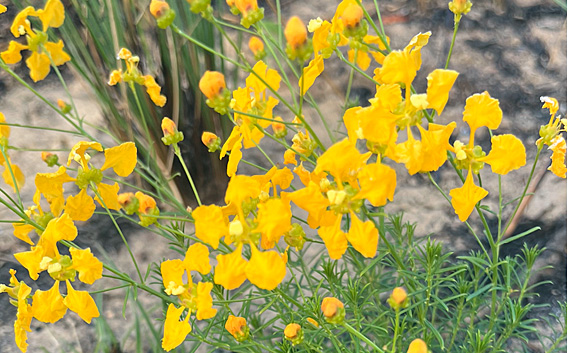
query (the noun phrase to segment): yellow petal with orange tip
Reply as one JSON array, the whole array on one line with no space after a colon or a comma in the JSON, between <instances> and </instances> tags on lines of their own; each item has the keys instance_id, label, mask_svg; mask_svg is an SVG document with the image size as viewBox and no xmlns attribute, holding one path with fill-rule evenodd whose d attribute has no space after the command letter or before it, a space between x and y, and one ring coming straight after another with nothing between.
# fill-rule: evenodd
<instances>
[{"instance_id":1,"label":"yellow petal with orange tip","mask_svg":"<svg viewBox=\"0 0 568 353\"><path fill-rule=\"evenodd\" d=\"M101 169L103 171L109 168L112 168L116 174L122 177L126 177L132 173L137 163L137 149L134 142L126 142L121 145L105 149L105 161Z\"/></svg>"},{"instance_id":2,"label":"yellow petal with orange tip","mask_svg":"<svg viewBox=\"0 0 568 353\"><path fill-rule=\"evenodd\" d=\"M100 314L94 300L87 291L77 291L72 287L71 283L67 280L66 282L67 286L67 295L64 300L64 304L72 311L78 314L85 322L90 323L92 319L100 316Z\"/></svg>"},{"instance_id":3,"label":"yellow petal with orange tip","mask_svg":"<svg viewBox=\"0 0 568 353\"><path fill-rule=\"evenodd\" d=\"M274 251L270 251L260 252L255 246L251 244L251 257L245 268L246 278L253 284L262 289L271 290L275 289L282 281L286 274L286 264L278 252Z\"/></svg>"},{"instance_id":4,"label":"yellow petal with orange tip","mask_svg":"<svg viewBox=\"0 0 568 353\"><path fill-rule=\"evenodd\" d=\"M455 212L459 216L460 221L464 222L468 219L476 204L488 195L488 192L484 189L475 185L473 181L473 176L470 168L466 180L461 188L457 188L450 190L449 194L451 198L451 203L454 208Z\"/></svg>"},{"instance_id":5,"label":"yellow petal with orange tip","mask_svg":"<svg viewBox=\"0 0 568 353\"><path fill-rule=\"evenodd\" d=\"M492 136L491 141L492 147L490 153L484 157L477 160L490 164L493 172L497 174L504 175L508 174L511 171L520 168L526 164L526 151L524 146L520 139L510 134L503 134L505 135Z\"/></svg>"}]
</instances>

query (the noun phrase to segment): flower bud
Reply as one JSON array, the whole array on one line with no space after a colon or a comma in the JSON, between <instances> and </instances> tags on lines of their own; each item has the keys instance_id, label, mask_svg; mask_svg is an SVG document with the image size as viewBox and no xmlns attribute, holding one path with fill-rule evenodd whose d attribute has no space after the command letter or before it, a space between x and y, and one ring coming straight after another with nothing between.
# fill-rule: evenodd
<instances>
[{"instance_id":1,"label":"flower bud","mask_svg":"<svg viewBox=\"0 0 568 353\"><path fill-rule=\"evenodd\" d=\"M158 216L160 212L156 205L156 201L151 197L141 192L136 192L135 196L138 200L139 204L138 212L140 220L139 224L143 226L143 227L147 227L156 222L157 222L157 218L151 216Z\"/></svg>"},{"instance_id":2,"label":"flower bud","mask_svg":"<svg viewBox=\"0 0 568 353\"><path fill-rule=\"evenodd\" d=\"M133 193L122 193L118 195L118 202L121 207L125 212L126 214L131 215L137 212L140 207L140 203Z\"/></svg>"},{"instance_id":3,"label":"flower bud","mask_svg":"<svg viewBox=\"0 0 568 353\"><path fill-rule=\"evenodd\" d=\"M255 36L254 36L250 38L248 45L250 50L253 52L255 60L258 61L262 60L266 55L266 53L264 49L264 45L261 39Z\"/></svg>"},{"instance_id":4,"label":"flower bud","mask_svg":"<svg viewBox=\"0 0 568 353\"><path fill-rule=\"evenodd\" d=\"M346 28L352 28L357 27L360 23L364 15L362 8L358 5L353 3L346 7L341 15L341 19Z\"/></svg>"},{"instance_id":5,"label":"flower bud","mask_svg":"<svg viewBox=\"0 0 568 353\"><path fill-rule=\"evenodd\" d=\"M296 49L301 46L305 44L307 40L307 30L305 25L301 19L297 16L292 16L288 21L285 28L284 34L287 41L288 45L294 49Z\"/></svg>"},{"instance_id":6,"label":"flower bud","mask_svg":"<svg viewBox=\"0 0 568 353\"><path fill-rule=\"evenodd\" d=\"M284 138L287 134L287 128L285 124L278 122L279 121L283 121L283 119L279 116L277 116L273 119L277 121L275 121L271 124L274 135L277 138Z\"/></svg>"},{"instance_id":7,"label":"flower bud","mask_svg":"<svg viewBox=\"0 0 568 353\"><path fill-rule=\"evenodd\" d=\"M171 25L175 17L175 12L172 10L167 2L160 0L152 0L150 4L150 12L155 19L156 17L158 28L164 29Z\"/></svg>"},{"instance_id":8,"label":"flower bud","mask_svg":"<svg viewBox=\"0 0 568 353\"><path fill-rule=\"evenodd\" d=\"M290 247L295 247L297 251L302 249L306 240L305 237L305 232L302 227L298 223L294 223L289 231L284 234L284 239L287 245L292 246Z\"/></svg>"},{"instance_id":9,"label":"flower bud","mask_svg":"<svg viewBox=\"0 0 568 353\"><path fill-rule=\"evenodd\" d=\"M69 113L71 111L72 107L62 100L60 99L58 99L57 102L57 104L60 110L65 114Z\"/></svg>"},{"instance_id":10,"label":"flower bud","mask_svg":"<svg viewBox=\"0 0 568 353\"><path fill-rule=\"evenodd\" d=\"M164 117L161 124L161 128L163 132L164 136L161 140L162 140L165 145L169 145L181 142L184 138L183 133L178 131L174 121L166 117Z\"/></svg>"},{"instance_id":11,"label":"flower bud","mask_svg":"<svg viewBox=\"0 0 568 353\"><path fill-rule=\"evenodd\" d=\"M344 304L336 298L332 297L327 297L322 300L321 309L323 314L327 322L334 324L339 324L343 323L345 317L345 313Z\"/></svg>"},{"instance_id":12,"label":"flower bud","mask_svg":"<svg viewBox=\"0 0 568 353\"><path fill-rule=\"evenodd\" d=\"M248 28L252 25L264 18L264 9L258 7L257 0L235 0L234 3L237 10L241 13L242 17L240 22L243 27Z\"/></svg>"},{"instance_id":13,"label":"flower bud","mask_svg":"<svg viewBox=\"0 0 568 353\"><path fill-rule=\"evenodd\" d=\"M221 142L220 138L213 133L205 131L202 134L201 140L203 144L207 147L209 152L214 152L220 149L220 146Z\"/></svg>"},{"instance_id":14,"label":"flower bud","mask_svg":"<svg viewBox=\"0 0 568 353\"><path fill-rule=\"evenodd\" d=\"M58 164L58 156L50 152L42 152L41 155L42 160L50 167L52 167Z\"/></svg>"},{"instance_id":15,"label":"flower bud","mask_svg":"<svg viewBox=\"0 0 568 353\"><path fill-rule=\"evenodd\" d=\"M230 314L225 324L225 328L238 342L242 342L249 338L249 327L247 326L246 319L240 317L236 317Z\"/></svg>"},{"instance_id":16,"label":"flower bud","mask_svg":"<svg viewBox=\"0 0 568 353\"><path fill-rule=\"evenodd\" d=\"M454 0L448 3L449 10L454 13L454 21L459 22L463 14L466 14L471 10L472 4L469 0Z\"/></svg>"},{"instance_id":17,"label":"flower bud","mask_svg":"<svg viewBox=\"0 0 568 353\"><path fill-rule=\"evenodd\" d=\"M226 85L223 73L212 71L206 71L200 80L199 85L200 90L207 98L206 102L208 106L212 108L217 112L222 115L227 113L228 108L230 101L230 92L226 89Z\"/></svg>"},{"instance_id":18,"label":"flower bud","mask_svg":"<svg viewBox=\"0 0 568 353\"><path fill-rule=\"evenodd\" d=\"M317 328L319 328L320 325L318 323L315 319L309 317L305 320L308 322L312 325Z\"/></svg>"},{"instance_id":19,"label":"flower bud","mask_svg":"<svg viewBox=\"0 0 568 353\"><path fill-rule=\"evenodd\" d=\"M284 330L284 337L294 346L298 345L302 343L304 339L304 333L300 325L295 323L291 323L286 326Z\"/></svg>"},{"instance_id":20,"label":"flower bud","mask_svg":"<svg viewBox=\"0 0 568 353\"><path fill-rule=\"evenodd\" d=\"M423 340L419 339L414 339L409 346L407 353L428 353L428 349L426 344Z\"/></svg>"},{"instance_id":21,"label":"flower bud","mask_svg":"<svg viewBox=\"0 0 568 353\"><path fill-rule=\"evenodd\" d=\"M391 294L391 295L387 301L392 308L396 310L407 307L408 303L407 294L404 288L400 287L396 287Z\"/></svg>"}]
</instances>

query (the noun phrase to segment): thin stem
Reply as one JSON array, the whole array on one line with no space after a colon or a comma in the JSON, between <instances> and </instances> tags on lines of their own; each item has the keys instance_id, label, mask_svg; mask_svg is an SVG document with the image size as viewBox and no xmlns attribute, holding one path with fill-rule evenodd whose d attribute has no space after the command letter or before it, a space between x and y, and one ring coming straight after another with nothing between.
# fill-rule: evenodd
<instances>
[{"instance_id":1,"label":"thin stem","mask_svg":"<svg viewBox=\"0 0 568 353\"><path fill-rule=\"evenodd\" d=\"M444 69L448 69L455 42L459 26L460 21L459 18L456 17L454 21L454 30L452 39L450 47Z\"/></svg>"},{"instance_id":2,"label":"thin stem","mask_svg":"<svg viewBox=\"0 0 568 353\"><path fill-rule=\"evenodd\" d=\"M177 144L174 144L174 153L180 162L183 168L187 178L190 184L195 197L199 206L203 205L200 199L200 198L193 180L182 156L179 148Z\"/></svg>"}]
</instances>

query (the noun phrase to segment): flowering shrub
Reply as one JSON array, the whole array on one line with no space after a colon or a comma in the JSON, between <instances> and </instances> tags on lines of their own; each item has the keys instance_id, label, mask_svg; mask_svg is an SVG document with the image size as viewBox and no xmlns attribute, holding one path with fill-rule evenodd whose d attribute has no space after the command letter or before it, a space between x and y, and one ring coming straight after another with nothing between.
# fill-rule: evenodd
<instances>
[{"instance_id":1,"label":"flowering shrub","mask_svg":"<svg viewBox=\"0 0 568 353\"><path fill-rule=\"evenodd\" d=\"M557 99L540 97L551 118L531 147L500 127L503 116L498 100L486 92L474 93L466 100L462 119L469 128L468 141L450 140L459 121L439 124L459 72L449 69L451 49L444 67L428 73L426 92L416 92L414 85L431 32L416 33L404 48L392 49L379 16L375 21L359 0L342 0L331 20L312 19L307 26L295 15L273 35L264 22L264 11L255 0L226 1L243 28L226 23L206 0L188 0L187 8L211 23L236 52L235 59L205 45L176 25L176 11L164 0L151 0L148 11L157 20L155 29L202 47L245 73L235 88L226 82L224 72L204 70L198 84L208 106L234 125L226 139L205 131L201 140L210 152L227 159L226 175L230 178L222 204L203 203L179 145L185 138L172 119L162 118L162 140L181 164L197 204L192 208L172 198L165 181L147 166L139 166L137 144L131 141L106 147L87 133L73 103L47 104L68 121L85 140L73 145L63 166L54 153L42 153L42 159L57 171L35 174L36 191L31 202L20 197L25 175L9 157L10 123L18 118L0 116L0 162L4 166L3 179L14 193L3 191L0 202L14 213L13 235L31 247L13 255L35 282L44 270L54 282L50 290L33 289L12 269L10 283L0 285L0 293L7 293L18 310L14 328L16 344L25 353L31 322L57 323L70 309L88 324L101 314L89 291L75 290L105 277L121 283L107 291L127 288L148 293L162 303L161 320L147 323L152 331L161 330L159 347L166 351L204 345L233 352L358 351L397 352L506 352L513 341L525 342L536 329L526 299L535 295L529 281L542 248L525 246L516 258L500 258L501 247L536 230L505 237L511 221L503 222L503 210L510 207L515 215L527 193L537 162L545 145L552 151L550 171L560 178L566 178L566 119L560 119ZM430 237L415 238L413 225L385 212L384 206L396 200L397 176L394 165L403 165L409 175L424 174L479 243L479 250L455 259ZM26 36L27 45L13 40L1 55L0 67L31 89L9 66L19 61L24 48L32 52L26 61L33 82L44 79L52 68L65 84L57 68L71 59L54 30L65 22L64 4L59 0L48 0L43 9L25 8L16 17L10 31L17 38ZM306 104L318 108L310 92L326 89L319 78L327 62L336 58L377 88L368 105L346 107L342 117L344 135L327 130L330 144L325 143L304 113ZM138 276L134 279L110 262L101 262L89 248L80 249L74 241L81 234L74 222L89 220L97 210L108 215L129 252ZM144 276L116 219L124 217L162 236L181 256L171 259L156 259ZM168 100L152 74L142 75L143 59L124 47L116 55L127 67L108 72L110 86L127 84L139 103L136 85L144 86L151 101L162 108ZM526 148L537 149L527 183L514 200L504 200L500 186L510 172L527 165ZM442 168L452 169L460 186L447 191L438 185L431 173ZM469 1L453 0L448 7L454 14L455 35L461 19L473 7ZM256 63L250 64L228 30L244 32ZM245 159L246 149L258 149L272 166L269 170ZM499 191L486 190L479 170L489 167L499 183ZM283 146L279 156L270 155L262 147L265 136ZM475 143L476 131L487 130L492 138L489 150ZM558 349L566 335L565 330L552 338L547 351ZM482 203L490 192L500 196L497 210ZM238 173L242 162L259 168L256 176ZM483 225L483 233L469 223L474 212ZM128 177L135 172L148 183L134 185ZM497 231L488 226L489 216L497 220ZM151 272L156 282L147 281Z\"/></svg>"}]
</instances>

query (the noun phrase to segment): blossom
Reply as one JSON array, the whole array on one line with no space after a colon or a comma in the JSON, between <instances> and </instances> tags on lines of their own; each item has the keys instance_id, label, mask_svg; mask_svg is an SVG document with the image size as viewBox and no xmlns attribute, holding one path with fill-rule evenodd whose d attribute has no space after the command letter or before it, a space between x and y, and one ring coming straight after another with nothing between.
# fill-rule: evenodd
<instances>
[{"instance_id":1,"label":"blossom","mask_svg":"<svg viewBox=\"0 0 568 353\"><path fill-rule=\"evenodd\" d=\"M406 307L408 304L407 293L405 289L401 287L397 287L395 288L394 288L388 300L389 305L394 309L396 310L400 310L402 308Z\"/></svg>"},{"instance_id":2,"label":"blossom","mask_svg":"<svg viewBox=\"0 0 568 353\"><path fill-rule=\"evenodd\" d=\"M562 178L566 178L566 174L567 170L566 165L566 143L565 139L561 136L556 136L549 147L553 152L551 156L552 162L548 169L552 171L555 175Z\"/></svg>"},{"instance_id":3,"label":"blossom","mask_svg":"<svg viewBox=\"0 0 568 353\"><path fill-rule=\"evenodd\" d=\"M520 168L526 164L526 153L525 148L520 139L510 134L492 136L491 141L492 147L489 154L486 156L477 160L490 164L493 172L497 174L504 175L508 174L511 171Z\"/></svg>"},{"instance_id":4,"label":"blossom","mask_svg":"<svg viewBox=\"0 0 568 353\"><path fill-rule=\"evenodd\" d=\"M476 130L480 127L484 126L492 130L497 129L501 122L503 114L499 106L499 101L491 97L487 91L479 94L474 94L467 99L463 114L463 120L469 124L470 128L470 135L473 136ZM470 143L474 140L471 138Z\"/></svg>"},{"instance_id":5,"label":"blossom","mask_svg":"<svg viewBox=\"0 0 568 353\"><path fill-rule=\"evenodd\" d=\"M228 235L227 222L220 207L215 205L202 205L193 210L192 215L195 221L195 233L196 237L208 244L214 249L217 249L219 244L219 240L224 236Z\"/></svg>"},{"instance_id":6,"label":"blossom","mask_svg":"<svg viewBox=\"0 0 568 353\"><path fill-rule=\"evenodd\" d=\"M26 65L30 70L30 76L34 82L42 80L49 74L51 64L58 66L62 65L71 59L68 54L63 51L63 43L60 39L57 43L48 41L48 36L45 32L50 28L58 28L63 24L65 16L64 13L64 7L60 0L48 0L44 8L37 10L30 6L23 9L15 18L11 28L12 33L16 38L26 34L27 46L13 41L10 42L8 49L0 54L5 63L10 64L14 64L22 60L21 51L28 50L32 53L26 61ZM38 17L42 23L42 31L33 30L27 17Z\"/></svg>"},{"instance_id":7,"label":"blossom","mask_svg":"<svg viewBox=\"0 0 568 353\"><path fill-rule=\"evenodd\" d=\"M230 314L225 324L225 328L237 341L242 342L249 338L249 329L245 318L240 317L236 317Z\"/></svg>"},{"instance_id":8,"label":"blossom","mask_svg":"<svg viewBox=\"0 0 568 353\"><path fill-rule=\"evenodd\" d=\"M322 300L321 309L323 314L325 318L329 323L338 324L342 323L345 316L345 312L344 305L341 301L334 297L327 297Z\"/></svg>"},{"instance_id":9,"label":"blossom","mask_svg":"<svg viewBox=\"0 0 568 353\"><path fill-rule=\"evenodd\" d=\"M303 70L299 82L300 90L300 94L304 95L314 83L316 78L322 73L324 69L324 64L322 55L317 54Z\"/></svg>"},{"instance_id":10,"label":"blossom","mask_svg":"<svg viewBox=\"0 0 568 353\"><path fill-rule=\"evenodd\" d=\"M349 231L346 235L348 241L360 254L367 258L373 258L376 254L379 238L378 229L374 226L373 222L368 220L364 222L359 219L353 212L350 212L351 217L350 218L351 222Z\"/></svg>"},{"instance_id":11,"label":"blossom","mask_svg":"<svg viewBox=\"0 0 568 353\"><path fill-rule=\"evenodd\" d=\"M377 207L384 206L388 200L392 201L393 199L396 186L396 173L394 169L377 161L378 163L368 164L361 168L357 175L360 186L360 190L355 197L357 199L367 199L373 206Z\"/></svg>"},{"instance_id":12,"label":"blossom","mask_svg":"<svg viewBox=\"0 0 568 353\"><path fill-rule=\"evenodd\" d=\"M247 276L245 272L247 265L247 261L242 258L242 244L239 244L235 250L232 253L224 255L221 254L216 256L217 262L217 266L215 267L214 282L224 287L225 289L230 290L237 288L246 280Z\"/></svg>"},{"instance_id":13,"label":"blossom","mask_svg":"<svg viewBox=\"0 0 568 353\"><path fill-rule=\"evenodd\" d=\"M451 203L454 208L455 212L459 216L460 221L465 222L468 218L478 202L487 196L488 192L484 189L475 185L473 181L473 177L471 169L469 169L467 177L462 187L450 190Z\"/></svg>"},{"instance_id":14,"label":"blossom","mask_svg":"<svg viewBox=\"0 0 568 353\"><path fill-rule=\"evenodd\" d=\"M428 108L436 110L437 114L440 116L449 98L449 92L458 76L458 72L452 70L436 69L429 74L427 78L428 82L427 93Z\"/></svg>"},{"instance_id":15,"label":"blossom","mask_svg":"<svg viewBox=\"0 0 568 353\"><path fill-rule=\"evenodd\" d=\"M96 306L95 302L88 292L84 291L76 291L72 286L68 279L66 282L67 286L67 295L63 301L66 306L72 311L78 314L85 322L90 323L92 318L99 317L99 312Z\"/></svg>"},{"instance_id":16,"label":"blossom","mask_svg":"<svg viewBox=\"0 0 568 353\"><path fill-rule=\"evenodd\" d=\"M251 257L245 268L245 273L248 280L259 288L269 290L273 290L281 283L285 276L286 272L286 265L279 253L272 251L261 252L253 245L251 245Z\"/></svg>"},{"instance_id":17,"label":"blossom","mask_svg":"<svg viewBox=\"0 0 568 353\"><path fill-rule=\"evenodd\" d=\"M295 323L290 323L285 327L284 332L284 337L291 342L293 346L297 345L302 343L304 338L304 333L301 326L299 324Z\"/></svg>"},{"instance_id":18,"label":"blossom","mask_svg":"<svg viewBox=\"0 0 568 353\"><path fill-rule=\"evenodd\" d=\"M284 34L288 44L291 48L296 49L306 43L307 39L307 29L305 25L301 19L297 16L292 16L288 21L285 27Z\"/></svg>"}]
</instances>

